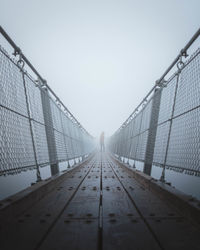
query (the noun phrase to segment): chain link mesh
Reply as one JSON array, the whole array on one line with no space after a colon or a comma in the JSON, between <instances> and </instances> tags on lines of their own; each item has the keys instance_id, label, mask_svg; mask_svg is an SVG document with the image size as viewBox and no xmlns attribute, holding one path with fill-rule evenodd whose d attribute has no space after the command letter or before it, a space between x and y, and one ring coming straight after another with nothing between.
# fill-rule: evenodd
<instances>
[{"instance_id":1,"label":"chain link mesh","mask_svg":"<svg viewBox=\"0 0 200 250\"><path fill-rule=\"evenodd\" d=\"M1 46L0 48L0 100L0 105L1 105L24 116L28 116L26 102L24 86L23 81L22 74L19 69L12 60L10 60L8 56L5 53Z\"/></svg>"},{"instance_id":2,"label":"chain link mesh","mask_svg":"<svg viewBox=\"0 0 200 250\"><path fill-rule=\"evenodd\" d=\"M5 174L8 172L12 173L16 172L18 167L24 168L30 166L34 166L35 162L32 142L31 137L29 120L24 117L4 108L0 107L0 174Z\"/></svg>"},{"instance_id":3,"label":"chain link mesh","mask_svg":"<svg viewBox=\"0 0 200 250\"><path fill-rule=\"evenodd\" d=\"M143 161L147 164L153 164L179 171L184 171L189 174L194 173L199 176L200 174L200 117L200 49L198 49L183 66L183 68L179 69L153 96L146 105L144 100L143 106L139 113L133 117L125 127L121 127L110 139L109 146L111 151L121 157L125 157L136 160Z\"/></svg>"},{"instance_id":4,"label":"chain link mesh","mask_svg":"<svg viewBox=\"0 0 200 250\"><path fill-rule=\"evenodd\" d=\"M167 86L162 89L162 95L160 105L159 116L158 120L158 124L165 122L169 119L170 119L172 114L172 110L174 102L175 89L177 80L177 76L175 75L168 81Z\"/></svg>"},{"instance_id":5,"label":"chain link mesh","mask_svg":"<svg viewBox=\"0 0 200 250\"><path fill-rule=\"evenodd\" d=\"M33 121L32 122L33 134L35 141L36 152L38 164L41 165L45 165L49 163L49 156L47 142L46 135L45 126L37 122Z\"/></svg>"},{"instance_id":6,"label":"chain link mesh","mask_svg":"<svg viewBox=\"0 0 200 250\"><path fill-rule=\"evenodd\" d=\"M78 126L76 122L72 121L64 111L56 100L55 96L50 96L45 88L43 89L39 81L36 82L31 76L24 72L2 47L0 47L0 175L17 173L28 168L36 168L37 165L42 166L49 164L53 164L89 154L93 150L94 146L93 138Z\"/></svg>"}]
</instances>

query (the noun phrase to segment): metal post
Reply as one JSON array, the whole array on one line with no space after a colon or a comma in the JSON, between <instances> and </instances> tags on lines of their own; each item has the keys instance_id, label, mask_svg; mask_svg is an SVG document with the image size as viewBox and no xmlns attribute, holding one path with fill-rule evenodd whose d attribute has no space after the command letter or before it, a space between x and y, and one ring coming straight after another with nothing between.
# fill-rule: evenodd
<instances>
[{"instance_id":1,"label":"metal post","mask_svg":"<svg viewBox=\"0 0 200 250\"><path fill-rule=\"evenodd\" d=\"M22 71L23 82L24 86L25 95L27 110L29 122L30 129L32 142L33 146L34 158L35 158L36 168L37 182L41 181L41 176L39 166L37 161L37 157L35 144L33 130L31 119L30 110L28 99L26 84L24 74L25 74L22 68L21 72Z\"/></svg>"},{"instance_id":2,"label":"metal post","mask_svg":"<svg viewBox=\"0 0 200 250\"><path fill-rule=\"evenodd\" d=\"M165 171L167 158L168 152L169 144L171 133L173 119L175 107L175 104L177 92L179 79L180 72L181 72L179 68L179 71L177 73L177 78L176 82L175 93L173 103L172 112L170 120L169 131L168 136L166 149L164 162L163 167L162 173L160 179L160 181L165 182Z\"/></svg>"},{"instance_id":3,"label":"metal post","mask_svg":"<svg viewBox=\"0 0 200 250\"><path fill-rule=\"evenodd\" d=\"M52 176L58 173L59 171L57 156L56 144L54 131L53 124L52 113L51 111L50 100L47 88L44 86L46 85L42 86L41 85L40 83L41 89L41 96L43 112L44 118L45 126L47 141L49 156L51 170L51 174Z\"/></svg>"},{"instance_id":4,"label":"metal post","mask_svg":"<svg viewBox=\"0 0 200 250\"><path fill-rule=\"evenodd\" d=\"M157 128L158 119L159 115L160 105L161 98L162 88L158 89L155 89L154 94L152 101L151 115L147 141L145 157L145 162L143 172L148 175L151 175L152 164L153 160L154 151L155 143Z\"/></svg>"}]
</instances>

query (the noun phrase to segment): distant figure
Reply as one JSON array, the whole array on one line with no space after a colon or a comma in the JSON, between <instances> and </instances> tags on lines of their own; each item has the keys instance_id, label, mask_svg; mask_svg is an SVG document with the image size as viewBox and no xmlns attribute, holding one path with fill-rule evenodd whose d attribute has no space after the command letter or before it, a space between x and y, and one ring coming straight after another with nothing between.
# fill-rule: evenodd
<instances>
[{"instance_id":1,"label":"distant figure","mask_svg":"<svg viewBox=\"0 0 200 250\"><path fill-rule=\"evenodd\" d=\"M104 132L102 132L100 136L100 144L101 152L104 152L105 151L104 138Z\"/></svg>"}]
</instances>

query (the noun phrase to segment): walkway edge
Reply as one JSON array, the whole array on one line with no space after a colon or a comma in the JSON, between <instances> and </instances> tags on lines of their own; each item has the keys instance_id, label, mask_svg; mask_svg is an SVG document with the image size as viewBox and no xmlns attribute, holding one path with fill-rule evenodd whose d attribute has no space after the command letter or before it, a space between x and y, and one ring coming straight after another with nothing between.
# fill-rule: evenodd
<instances>
[{"instance_id":1,"label":"walkway edge","mask_svg":"<svg viewBox=\"0 0 200 250\"><path fill-rule=\"evenodd\" d=\"M93 158L94 154L90 154L84 161L73 166L73 168L68 171L63 171L45 180L43 180L7 198L1 201L0 202L0 224L6 223L11 220L15 217L20 215L21 214L49 193L61 182L65 179L66 174L67 174L77 168L88 162Z\"/></svg>"}]
</instances>

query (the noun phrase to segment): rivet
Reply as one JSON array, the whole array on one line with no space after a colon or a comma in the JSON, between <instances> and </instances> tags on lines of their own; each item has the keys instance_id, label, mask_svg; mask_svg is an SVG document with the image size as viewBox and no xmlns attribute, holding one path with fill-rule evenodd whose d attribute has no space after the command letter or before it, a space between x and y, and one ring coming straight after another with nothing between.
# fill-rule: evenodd
<instances>
[{"instance_id":1,"label":"rivet","mask_svg":"<svg viewBox=\"0 0 200 250\"><path fill-rule=\"evenodd\" d=\"M126 215L130 217L134 215L130 213Z\"/></svg>"},{"instance_id":2,"label":"rivet","mask_svg":"<svg viewBox=\"0 0 200 250\"><path fill-rule=\"evenodd\" d=\"M115 223L116 221L116 219L111 219L110 221L111 223Z\"/></svg>"},{"instance_id":3,"label":"rivet","mask_svg":"<svg viewBox=\"0 0 200 250\"><path fill-rule=\"evenodd\" d=\"M116 215L114 213L110 213L109 215L110 217L114 217Z\"/></svg>"},{"instance_id":4,"label":"rivet","mask_svg":"<svg viewBox=\"0 0 200 250\"><path fill-rule=\"evenodd\" d=\"M138 221L135 219L131 220L133 223L137 223Z\"/></svg>"},{"instance_id":5,"label":"rivet","mask_svg":"<svg viewBox=\"0 0 200 250\"><path fill-rule=\"evenodd\" d=\"M90 224L92 221L90 220L86 220L86 224Z\"/></svg>"},{"instance_id":6,"label":"rivet","mask_svg":"<svg viewBox=\"0 0 200 250\"><path fill-rule=\"evenodd\" d=\"M175 220L177 221L175 222L179 223L183 222L183 219L181 218L179 218Z\"/></svg>"}]
</instances>

